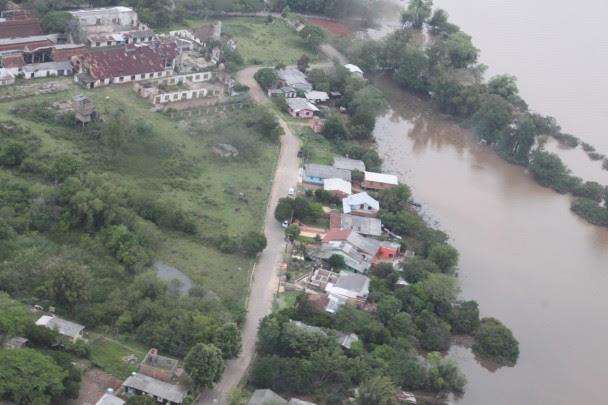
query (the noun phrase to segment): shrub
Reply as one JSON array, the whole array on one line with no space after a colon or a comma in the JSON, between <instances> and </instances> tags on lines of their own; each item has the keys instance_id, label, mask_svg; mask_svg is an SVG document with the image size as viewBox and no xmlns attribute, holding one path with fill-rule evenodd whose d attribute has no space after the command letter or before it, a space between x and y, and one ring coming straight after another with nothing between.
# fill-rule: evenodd
<instances>
[{"instance_id":1,"label":"shrub","mask_svg":"<svg viewBox=\"0 0 608 405\"><path fill-rule=\"evenodd\" d=\"M492 318L484 318L478 334L473 345L473 351L479 355L503 363L515 363L519 355L519 344L509 329L497 320Z\"/></svg>"}]
</instances>

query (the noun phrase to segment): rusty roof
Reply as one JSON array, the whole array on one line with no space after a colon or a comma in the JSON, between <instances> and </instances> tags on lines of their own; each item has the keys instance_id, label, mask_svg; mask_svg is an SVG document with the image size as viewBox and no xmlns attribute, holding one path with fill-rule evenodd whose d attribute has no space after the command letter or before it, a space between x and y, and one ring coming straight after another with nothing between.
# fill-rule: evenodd
<instances>
[{"instance_id":1,"label":"rusty roof","mask_svg":"<svg viewBox=\"0 0 608 405\"><path fill-rule=\"evenodd\" d=\"M164 60L173 60L177 55L177 48L174 42L165 43L148 46L127 46L119 48L107 49L88 53L84 56L83 65L90 75L96 80L147 73L159 72L165 70Z\"/></svg>"},{"instance_id":2,"label":"rusty roof","mask_svg":"<svg viewBox=\"0 0 608 405\"><path fill-rule=\"evenodd\" d=\"M34 18L25 19L7 20L0 23L0 39L7 38L19 38L38 35L42 35L41 27L38 19Z\"/></svg>"},{"instance_id":3,"label":"rusty roof","mask_svg":"<svg viewBox=\"0 0 608 405\"><path fill-rule=\"evenodd\" d=\"M7 68L17 68L22 67L26 64L25 63L22 52L18 54L14 54L2 56L1 60L0 60L2 67Z\"/></svg>"}]
</instances>

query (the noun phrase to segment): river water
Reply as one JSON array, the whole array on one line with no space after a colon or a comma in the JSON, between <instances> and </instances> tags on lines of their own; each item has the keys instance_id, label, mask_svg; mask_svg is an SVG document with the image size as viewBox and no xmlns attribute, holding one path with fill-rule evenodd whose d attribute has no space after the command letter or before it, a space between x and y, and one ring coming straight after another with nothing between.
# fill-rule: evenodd
<instances>
[{"instance_id":1,"label":"river water","mask_svg":"<svg viewBox=\"0 0 608 405\"><path fill-rule=\"evenodd\" d=\"M488 66L488 76L505 73L517 76L521 94L534 110L557 118L564 130L595 146L599 152L608 155L608 103L605 98L608 93L608 25L605 20L608 15L608 0L555 1L549 0L435 0L434 5L448 11L451 20L472 36L475 45L481 50L480 61ZM563 151L560 156L576 175L608 185L608 172L601 169L601 162L590 162L580 148L575 151Z\"/></svg>"},{"instance_id":2,"label":"river water","mask_svg":"<svg viewBox=\"0 0 608 405\"><path fill-rule=\"evenodd\" d=\"M604 291L608 288L608 230L587 224L569 211L570 198L541 187L530 179L524 168L508 164L487 148L477 144L469 132L433 111L427 101L397 89L390 81L382 78L375 83L386 93L390 108L387 114L378 119L375 134L386 172L394 172L412 187L415 199L423 204L426 214L449 234L461 254L459 275L463 299L477 299L483 316L495 316L510 327L520 342L520 357L516 366L490 371L481 366L467 348L455 347L450 352L459 362L468 380L465 396L455 402L475 405L498 404L599 404L608 402L603 384L608 378L608 352L605 347L608 336L608 300ZM507 73L517 76L521 94L535 111L556 117L563 128L608 154L608 103L604 100L608 90L608 27L603 21L608 14L608 3L604 0L581 0L577 2L557 2L546 0L435 0L435 5L448 11L453 22L472 35L474 43L481 51L480 61L489 66L488 75ZM608 174L579 150L563 150L551 142L547 148L558 153L576 175L608 185ZM384 31L396 25L387 21Z\"/></svg>"},{"instance_id":3,"label":"river water","mask_svg":"<svg viewBox=\"0 0 608 405\"><path fill-rule=\"evenodd\" d=\"M477 144L468 131L432 111L427 102L398 89L387 79L378 79L376 85L384 91L390 104L389 112L378 119L375 134L379 152L384 159L384 171L397 173L403 181L412 187L414 196L440 228L448 232L461 254L459 275L463 298L478 300L483 316L495 316L510 327L520 342L520 359L515 367L506 367L491 373L478 364L469 350L456 347L451 352L459 361L468 379L465 396L459 401L468 404L596 404L608 402L603 384L608 378L608 351L604 349L608 334L608 300L604 291L608 286L608 230L590 225L569 212L570 198L539 186L531 180L523 168L506 163L487 148Z\"/></svg>"}]
</instances>

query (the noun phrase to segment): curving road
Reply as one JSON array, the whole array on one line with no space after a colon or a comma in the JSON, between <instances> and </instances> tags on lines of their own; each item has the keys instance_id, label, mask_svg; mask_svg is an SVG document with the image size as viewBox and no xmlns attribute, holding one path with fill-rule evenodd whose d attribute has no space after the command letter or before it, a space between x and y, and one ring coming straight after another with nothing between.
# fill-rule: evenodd
<instances>
[{"instance_id":1,"label":"curving road","mask_svg":"<svg viewBox=\"0 0 608 405\"><path fill-rule=\"evenodd\" d=\"M242 351L238 358L234 360L227 361L222 380L211 390L205 392L197 404L219 404L223 405L228 403L227 397L231 390L235 388L244 377L254 355L258 324L262 318L271 312L273 296L279 287L278 269L283 260L283 254L285 249L284 230L274 217L274 210L280 198L285 196L289 188L297 186L299 171L299 161L297 154L300 147L299 140L280 117L277 117L285 133L281 138L281 146L270 196L265 215L264 226L268 246L259 256L254 269L250 287L250 294L247 307L247 314L242 330ZM237 80L250 88L250 95L254 101L261 104L269 102L265 94L253 77L254 73L261 67L251 67L237 72Z\"/></svg>"}]
</instances>

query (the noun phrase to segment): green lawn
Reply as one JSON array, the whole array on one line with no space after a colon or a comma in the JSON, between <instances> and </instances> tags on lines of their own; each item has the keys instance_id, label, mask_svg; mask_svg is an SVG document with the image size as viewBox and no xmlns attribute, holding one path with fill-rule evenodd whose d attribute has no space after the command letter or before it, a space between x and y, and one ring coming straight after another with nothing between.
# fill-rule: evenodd
<instances>
[{"instance_id":1,"label":"green lawn","mask_svg":"<svg viewBox=\"0 0 608 405\"><path fill-rule=\"evenodd\" d=\"M229 34L235 39L240 53L243 57L246 64L260 64L273 66L280 63L285 64L294 64L304 54L308 55L312 61L318 60L318 56L315 52L311 52L295 30L282 20L274 19L272 23L267 23L265 18L255 18L229 18L222 20L223 33Z\"/></svg>"},{"instance_id":2,"label":"green lawn","mask_svg":"<svg viewBox=\"0 0 608 405\"><path fill-rule=\"evenodd\" d=\"M98 336L90 343L91 351L91 359L95 365L109 373L119 378L126 378L132 372L137 370L140 363L144 358L146 351L131 342L127 343L109 340L102 336ZM136 356L136 361L126 362L122 359L127 356Z\"/></svg>"},{"instance_id":3,"label":"green lawn","mask_svg":"<svg viewBox=\"0 0 608 405\"><path fill-rule=\"evenodd\" d=\"M68 91L0 104L0 121L12 121L29 130L29 136L36 138L39 145L37 153L44 157L65 154L76 157L82 162L81 170L107 174L112 181L130 191L143 190L194 214L202 239L226 234L236 238L246 232L261 229L279 148L276 144L260 141L242 126L236 112L228 112L226 117L212 116L206 119L211 123L192 125L175 121L162 114L150 111L151 105L136 95L130 86L110 86L87 91L72 85ZM90 137L79 129L71 129L57 123L38 121L12 113L12 108L17 105L41 102L64 102L81 93L93 99L102 118L109 119L114 110L126 111L130 120L145 122L153 127L159 138L155 142L168 150L162 157L151 157L145 154L120 155L113 157L105 151L99 140ZM160 260L185 272L196 282L234 304L244 304L251 265L251 260L238 254L224 254L200 239L169 231L159 230L160 245L153 259ZM210 147L220 142L229 142L242 148L242 156L226 159L214 155ZM20 175L23 180L32 182L32 188L49 186Z\"/></svg>"}]
</instances>

